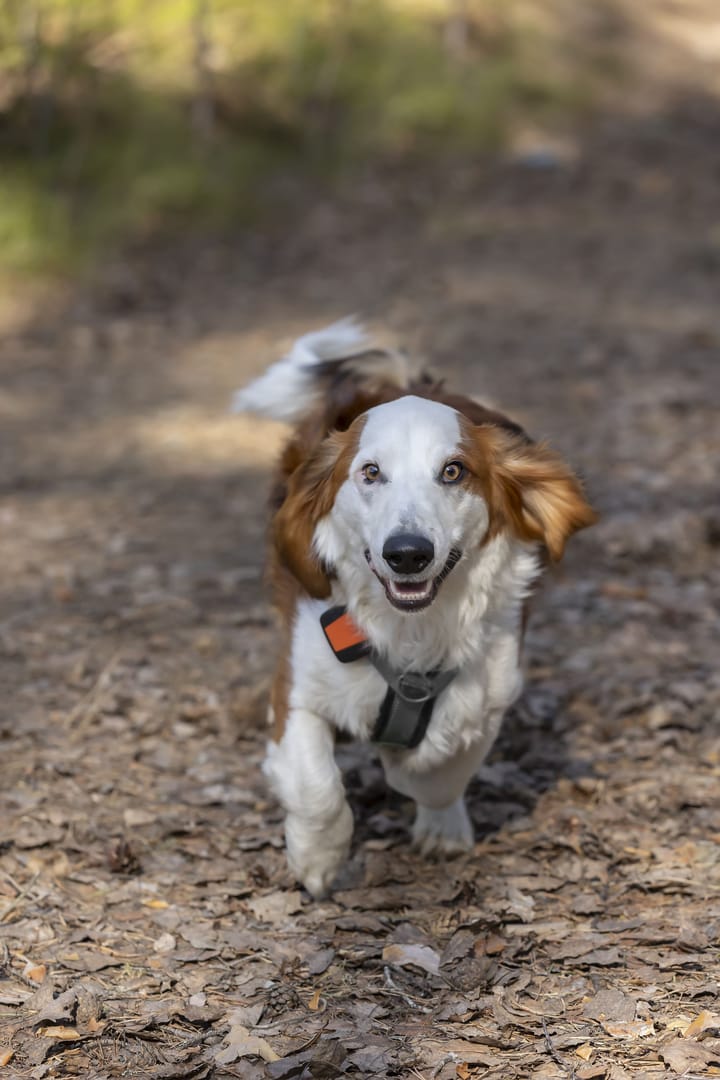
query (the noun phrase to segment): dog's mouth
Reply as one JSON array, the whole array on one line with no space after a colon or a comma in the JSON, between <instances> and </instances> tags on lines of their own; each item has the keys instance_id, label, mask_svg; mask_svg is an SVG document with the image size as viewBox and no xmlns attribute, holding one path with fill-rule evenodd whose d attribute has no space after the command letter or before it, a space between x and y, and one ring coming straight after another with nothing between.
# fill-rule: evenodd
<instances>
[{"instance_id":1,"label":"dog's mouth","mask_svg":"<svg viewBox=\"0 0 720 1080\"><path fill-rule=\"evenodd\" d=\"M439 574L435 577L424 580L401 581L381 576L373 566L369 550L365 550L365 557L371 569L383 586L388 600L395 609L405 612L417 612L430 606L434 601L440 586L463 555L459 549L452 549L445 565Z\"/></svg>"}]
</instances>

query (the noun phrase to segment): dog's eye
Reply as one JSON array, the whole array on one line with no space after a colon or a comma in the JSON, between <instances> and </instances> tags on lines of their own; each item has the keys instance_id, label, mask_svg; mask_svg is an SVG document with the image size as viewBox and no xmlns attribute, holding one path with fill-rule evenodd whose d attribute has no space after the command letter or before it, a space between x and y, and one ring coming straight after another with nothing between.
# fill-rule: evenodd
<instances>
[{"instance_id":1,"label":"dog's eye","mask_svg":"<svg viewBox=\"0 0 720 1080\"><path fill-rule=\"evenodd\" d=\"M372 484L380 477L380 468L374 463L366 463L360 470L364 480L367 484Z\"/></svg>"},{"instance_id":2,"label":"dog's eye","mask_svg":"<svg viewBox=\"0 0 720 1080\"><path fill-rule=\"evenodd\" d=\"M458 482L464 474L465 470L461 462L455 461L451 461L446 464L443 469L441 475L442 482L446 484L453 484Z\"/></svg>"}]
</instances>

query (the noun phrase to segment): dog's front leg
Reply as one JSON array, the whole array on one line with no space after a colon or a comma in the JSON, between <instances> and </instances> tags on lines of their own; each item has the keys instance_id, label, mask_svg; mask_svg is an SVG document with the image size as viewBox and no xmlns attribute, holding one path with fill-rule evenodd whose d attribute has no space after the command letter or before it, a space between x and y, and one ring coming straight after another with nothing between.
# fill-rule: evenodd
<instances>
[{"instance_id":1,"label":"dog's front leg","mask_svg":"<svg viewBox=\"0 0 720 1080\"><path fill-rule=\"evenodd\" d=\"M308 710L294 709L289 714L284 734L279 742L269 744L264 770L279 800L286 810L285 830L289 867L298 879L316 899L326 895L333 880L348 854L353 828L352 814L346 799L340 771L334 758L334 739L330 724Z\"/></svg>"}]
</instances>

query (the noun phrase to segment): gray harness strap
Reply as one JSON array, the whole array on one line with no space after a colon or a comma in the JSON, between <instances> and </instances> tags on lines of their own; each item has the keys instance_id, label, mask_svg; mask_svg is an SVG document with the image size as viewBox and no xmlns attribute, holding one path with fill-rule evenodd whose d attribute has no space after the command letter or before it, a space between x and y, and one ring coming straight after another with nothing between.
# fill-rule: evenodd
<instances>
[{"instance_id":1,"label":"gray harness strap","mask_svg":"<svg viewBox=\"0 0 720 1080\"><path fill-rule=\"evenodd\" d=\"M426 733L437 697L457 675L457 670L435 671L425 673L398 671L372 649L368 641L352 622L344 606L335 606L322 613L320 622L329 645L339 662L348 664L367 657L388 685L371 738L378 745L411 750L419 744Z\"/></svg>"},{"instance_id":2,"label":"gray harness strap","mask_svg":"<svg viewBox=\"0 0 720 1080\"><path fill-rule=\"evenodd\" d=\"M389 685L370 741L379 745L398 748L411 749L419 744L426 733L437 697L457 675L457 670L435 671L429 673L397 672L381 657L371 651L369 660Z\"/></svg>"}]
</instances>

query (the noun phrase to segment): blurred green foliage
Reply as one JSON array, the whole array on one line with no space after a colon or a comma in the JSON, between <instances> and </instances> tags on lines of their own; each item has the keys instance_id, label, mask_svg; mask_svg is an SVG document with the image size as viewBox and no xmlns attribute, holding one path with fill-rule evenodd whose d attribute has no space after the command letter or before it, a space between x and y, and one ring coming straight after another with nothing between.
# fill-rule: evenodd
<instances>
[{"instance_id":1,"label":"blurred green foliage","mask_svg":"<svg viewBox=\"0 0 720 1080\"><path fill-rule=\"evenodd\" d=\"M0 266L29 270L78 269L112 245L179 228L221 226L249 220L278 197L278 179L291 173L323 178L371 156L420 156L451 147L483 149L501 144L515 117L577 110L589 96L583 76L565 61L541 22L515 15L513 0L95 0L0 0Z\"/></svg>"}]
</instances>

